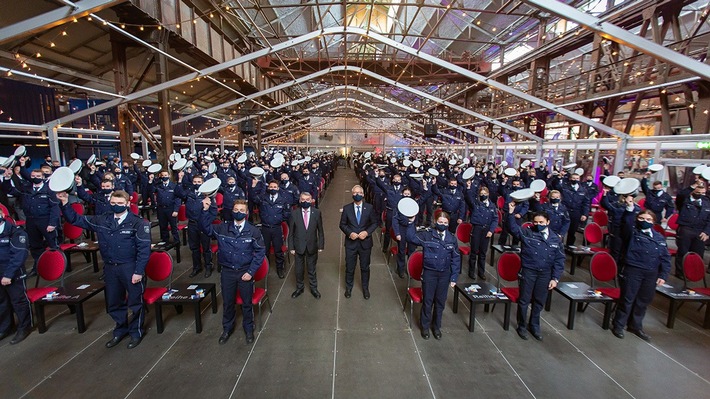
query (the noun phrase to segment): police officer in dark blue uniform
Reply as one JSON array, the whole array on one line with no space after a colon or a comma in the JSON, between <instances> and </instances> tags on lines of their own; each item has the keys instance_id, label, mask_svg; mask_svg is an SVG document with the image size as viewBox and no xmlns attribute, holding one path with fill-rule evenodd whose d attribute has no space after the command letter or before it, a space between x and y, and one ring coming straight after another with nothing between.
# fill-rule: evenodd
<instances>
[{"instance_id":1,"label":"police officer in dark blue uniform","mask_svg":"<svg viewBox=\"0 0 710 399\"><path fill-rule=\"evenodd\" d=\"M290 194L284 194L280 191L278 182L275 180L270 181L264 193L264 185L256 180L253 180L250 196L259 209L259 213L261 221L261 231L265 247L269 250L273 245L276 264L277 275L282 280L285 276L284 272L283 231L281 225L284 222L288 223L290 216L292 203Z\"/></svg>"},{"instance_id":2,"label":"police officer in dark blue uniform","mask_svg":"<svg viewBox=\"0 0 710 399\"><path fill-rule=\"evenodd\" d=\"M93 204L94 206L94 214L99 215L107 213L111 211L110 200L110 196L114 189L113 181L111 180L105 179L101 181L100 189L95 193L89 194L84 186L80 176L76 176L75 181L77 196L86 203Z\"/></svg>"},{"instance_id":3,"label":"police officer in dark blue uniform","mask_svg":"<svg viewBox=\"0 0 710 399\"><path fill-rule=\"evenodd\" d=\"M195 277L202 269L202 260L204 257L205 278L210 278L213 268L212 260L211 241L210 237L199 228L199 221L203 206L202 202L205 196L197 191L204 181L202 175L196 175L192 177L191 184L183 183L184 189L180 191L186 206L186 216L188 220L188 244L192 254L193 270L188 277Z\"/></svg>"},{"instance_id":4,"label":"police officer in dark blue uniform","mask_svg":"<svg viewBox=\"0 0 710 399\"><path fill-rule=\"evenodd\" d=\"M74 225L97 233L100 252L104 261L105 283L105 290L108 312L116 323L113 333L113 337L105 346L109 348L116 346L126 335L130 335L129 350L141 344L144 334L143 324L144 312L143 294L145 287L144 275L151 251L150 224L128 210L130 195L123 190L117 190L112 193L110 201L112 212L107 214L92 216L78 216L71 206L67 206L68 198L67 193L57 193L57 197L61 202L61 210L67 221ZM129 322L127 312L130 308L132 316Z\"/></svg>"},{"instance_id":5,"label":"police officer in dark blue uniform","mask_svg":"<svg viewBox=\"0 0 710 399\"><path fill-rule=\"evenodd\" d=\"M561 238L549 229L549 216L543 212L533 214L533 227L529 229L523 229L515 223L510 223L512 236L520 238L521 244L521 255L522 267L519 274L519 293L517 319L518 326L516 330L519 336L524 340L528 340L528 330L536 340L542 340L540 325L540 315L548 295L548 291L555 288L564 270L565 257ZM508 206L508 216L509 222L514 222L515 203L511 202ZM532 310L528 322L527 315L530 303L532 303Z\"/></svg>"},{"instance_id":6,"label":"police officer in dark blue uniform","mask_svg":"<svg viewBox=\"0 0 710 399\"><path fill-rule=\"evenodd\" d=\"M669 251L664 236L652 229L655 215L648 209L637 214L632 211L627 212L637 217L631 218L631 225L628 218L624 218L624 224L622 228L625 254L620 275L621 291L621 297L618 303L613 322L612 333L619 338L624 338L624 327L644 340L649 341L650 337L643 331L642 322L647 308L654 298L656 285L664 285L671 268Z\"/></svg>"},{"instance_id":7,"label":"police officer in dark blue uniform","mask_svg":"<svg viewBox=\"0 0 710 399\"><path fill-rule=\"evenodd\" d=\"M233 176L228 177L226 186L221 186L218 192L222 193L223 197L221 216L222 221L233 221L232 210L236 200L246 200L246 196L243 190L238 186L237 181Z\"/></svg>"},{"instance_id":8,"label":"police officer in dark blue uniform","mask_svg":"<svg viewBox=\"0 0 710 399\"><path fill-rule=\"evenodd\" d=\"M511 186L501 185L499 189L499 194L505 199L505 203L510 203L512 200L511 195L522 188L522 182L517 178L512 179ZM515 221L518 226L522 225L529 210L529 202L526 201L515 202L516 206L514 216ZM498 245L506 245L509 233L511 228L508 224L508 218L504 217L502 221L502 230L499 236ZM517 245L519 240L513 235L512 245Z\"/></svg>"},{"instance_id":9,"label":"police officer in dark blue uniform","mask_svg":"<svg viewBox=\"0 0 710 399\"><path fill-rule=\"evenodd\" d=\"M444 212L437 219L433 229L416 233L414 221L416 217L410 218L410 223L406 236L408 241L416 246L421 246L423 250L423 270L421 278L423 295L423 300L420 319L421 323L421 334L424 339L429 339L429 329L431 328L435 339L441 339L441 321L446 302L449 287L454 287L460 272L460 257L457 238L448 231L450 220L448 215ZM432 307L434 313L432 318Z\"/></svg>"},{"instance_id":10,"label":"police officer in dark blue uniform","mask_svg":"<svg viewBox=\"0 0 710 399\"><path fill-rule=\"evenodd\" d=\"M289 174L286 172L282 172L280 175L280 190L282 193L289 194L291 198L290 197L289 203L293 204L297 204L299 200L300 194L298 187L291 182Z\"/></svg>"},{"instance_id":11,"label":"police officer in dark blue uniform","mask_svg":"<svg viewBox=\"0 0 710 399\"><path fill-rule=\"evenodd\" d=\"M603 208L607 210L609 217L609 224L608 228L609 234L609 245L610 253L617 263L621 264L624 256L623 247L623 237L622 228L624 217L628 217L641 211L641 208L634 201L636 194L634 193L622 195L615 194L615 197L611 196L611 192L609 188L605 186L603 190L603 195L600 204ZM613 198L617 198L617 201L612 201ZM629 224L633 225L633 221Z\"/></svg>"},{"instance_id":12,"label":"police officer in dark blue uniform","mask_svg":"<svg viewBox=\"0 0 710 399\"><path fill-rule=\"evenodd\" d=\"M405 262L407 254L412 254L417 248L406 240L406 230L410 223L409 218L399 213L397 205L395 205L392 211L392 229L398 244L397 261L397 273L400 278L404 278L406 274L406 266ZM402 190L402 198L412 198L412 190L407 187Z\"/></svg>"},{"instance_id":13,"label":"police officer in dark blue uniform","mask_svg":"<svg viewBox=\"0 0 710 399\"><path fill-rule=\"evenodd\" d=\"M666 222L675 211L673 200L669 194L663 190L663 185L661 181L657 181L653 182L653 188L649 188L648 182L651 172L647 172L643 179L641 181L641 187L645 196L645 208L654 211L656 223L660 224Z\"/></svg>"},{"instance_id":14,"label":"police officer in dark blue uniform","mask_svg":"<svg viewBox=\"0 0 710 399\"><path fill-rule=\"evenodd\" d=\"M547 213L550 219L549 228L561 237L565 237L569 229L570 223L570 218L566 206L561 201L561 194L558 190L553 190L548 193L548 202L542 204L540 201L540 193L536 193L530 200L530 208L535 212L543 212Z\"/></svg>"},{"instance_id":15,"label":"police officer in dark blue uniform","mask_svg":"<svg viewBox=\"0 0 710 399\"><path fill-rule=\"evenodd\" d=\"M216 173L218 178L220 178L221 181L223 186L227 186L228 178L232 177L236 178L236 173L230 167L230 161L226 160L222 162L220 170L219 168Z\"/></svg>"},{"instance_id":16,"label":"police officer in dark blue uniform","mask_svg":"<svg viewBox=\"0 0 710 399\"><path fill-rule=\"evenodd\" d=\"M314 199L317 198L318 192L318 186L319 182L311 175L311 171L304 165L304 166L300 171L297 169L292 172L293 176L296 181L297 179L297 186L300 192L306 191L310 193Z\"/></svg>"},{"instance_id":17,"label":"police officer in dark blue uniform","mask_svg":"<svg viewBox=\"0 0 710 399\"><path fill-rule=\"evenodd\" d=\"M10 180L5 180L2 185L5 192L21 197L23 210L26 216L26 222L25 229L28 235L30 252L35 261L30 275L35 275L37 260L47 247L54 249L58 248L57 237L57 229L61 224L58 203L54 194L50 189L45 177L40 169L35 169L30 173L29 182L18 189L12 186Z\"/></svg>"},{"instance_id":18,"label":"police officer in dark blue uniform","mask_svg":"<svg viewBox=\"0 0 710 399\"><path fill-rule=\"evenodd\" d=\"M177 217L179 209L182 203L181 199L182 195L180 186L175 183L170 181L169 172L165 170L161 171L159 180L149 187L150 195L155 195L160 233L160 238L162 242L168 243L170 237L168 229L169 224L174 242L179 244L180 240L177 225Z\"/></svg>"},{"instance_id":19,"label":"police officer in dark blue uniform","mask_svg":"<svg viewBox=\"0 0 710 399\"><path fill-rule=\"evenodd\" d=\"M697 181L693 190L678 210L679 214L677 222L679 226L677 232L676 242L678 251L677 250L675 265L676 276L682 279L683 275L682 261L685 255L690 251L694 252L703 257L706 243L707 244L710 237L710 200L706 195L707 191L704 181Z\"/></svg>"},{"instance_id":20,"label":"police officer in dark blue uniform","mask_svg":"<svg viewBox=\"0 0 710 399\"><path fill-rule=\"evenodd\" d=\"M385 191L378 185L376 180L380 180L384 184L386 184L386 175L384 169L380 169L376 170L372 169L366 173L366 180L368 184L368 191L372 193L372 203L379 220L385 209ZM387 247L383 245L383 249Z\"/></svg>"},{"instance_id":21,"label":"police officer in dark blue uniform","mask_svg":"<svg viewBox=\"0 0 710 399\"><path fill-rule=\"evenodd\" d=\"M481 280L486 280L485 272L486 254L490 240L498 224L498 211L496 205L490 200L488 187L483 186L474 191L473 184L469 184L465 192L466 200L471 211L470 220L472 227L470 238L470 251L468 272L468 276L472 279L476 279L476 273Z\"/></svg>"},{"instance_id":22,"label":"police officer in dark blue uniform","mask_svg":"<svg viewBox=\"0 0 710 399\"><path fill-rule=\"evenodd\" d=\"M391 184L388 183L379 179L375 181L378 188L384 192L385 220L385 225L387 234L385 234L382 248L384 253L388 250L390 245L390 237L389 233L393 223L394 207L396 207L403 196L402 194L404 187L402 183L402 176L397 173L392 178Z\"/></svg>"},{"instance_id":23,"label":"police officer in dark blue uniform","mask_svg":"<svg viewBox=\"0 0 710 399\"><path fill-rule=\"evenodd\" d=\"M237 292L239 292L242 302L243 327L248 345L254 341L254 317L252 301L252 297L254 286L253 278L265 258L266 251L260 230L247 221L248 206L245 200L237 200L233 206L234 222L225 222L216 225L212 224L217 214L216 208L211 206L211 199L206 197L203 201L203 208L200 220L200 227L207 235L217 240L218 248L218 261L222 268L221 281L223 304L223 332L219 339L219 344L225 344L228 340L233 331L236 317L235 305Z\"/></svg>"},{"instance_id":24,"label":"police officer in dark blue uniform","mask_svg":"<svg viewBox=\"0 0 710 399\"><path fill-rule=\"evenodd\" d=\"M434 194L441 197L442 210L448 214L450 219L448 225L449 232L455 234L457 226L461 223L467 212L465 200L462 191L458 189L458 183L457 178L453 177L448 179L448 185L446 189L441 190L436 185L432 187Z\"/></svg>"},{"instance_id":25,"label":"police officer in dark blue uniform","mask_svg":"<svg viewBox=\"0 0 710 399\"><path fill-rule=\"evenodd\" d=\"M19 343L29 335L31 330L31 314L30 303L26 293L25 279L20 277L25 273L24 264L29 254L27 233L21 228L6 220L4 211L0 209L0 273L1 277L0 298L0 340L10 335L13 315L13 310L18 320L16 336L9 343L14 344Z\"/></svg>"},{"instance_id":26,"label":"police officer in dark blue uniform","mask_svg":"<svg viewBox=\"0 0 710 399\"><path fill-rule=\"evenodd\" d=\"M583 187L580 182L580 176L577 174L572 174L569 179L569 183L564 183L558 178L553 179L552 183L552 187L562 193L562 201L567 208L570 219L570 225L566 240L566 245L571 246L575 244L577 229L585 224L591 209L591 200L588 194L588 190Z\"/></svg>"}]
</instances>

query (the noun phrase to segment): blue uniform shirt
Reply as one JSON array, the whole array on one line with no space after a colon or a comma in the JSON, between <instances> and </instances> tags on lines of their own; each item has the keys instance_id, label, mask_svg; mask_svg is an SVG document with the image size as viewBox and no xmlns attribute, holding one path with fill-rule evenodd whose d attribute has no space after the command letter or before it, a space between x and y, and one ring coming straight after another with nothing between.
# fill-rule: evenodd
<instances>
[{"instance_id":1,"label":"blue uniform shirt","mask_svg":"<svg viewBox=\"0 0 710 399\"><path fill-rule=\"evenodd\" d=\"M644 232L635 227L629 236L628 233L624 240L627 248L624 259L624 265L640 268L646 270L658 270L658 278L667 280L671 267L670 256L666 242L665 237L655 231Z\"/></svg>"},{"instance_id":2,"label":"blue uniform shirt","mask_svg":"<svg viewBox=\"0 0 710 399\"><path fill-rule=\"evenodd\" d=\"M520 254L523 268L527 268L537 270L551 270L551 278L558 280L564 271L565 256L563 250L563 246L562 239L548 228L548 236L545 240L542 232L535 232L531 229L527 228L521 228L515 221L514 214L509 214L508 219L510 227L510 233L521 241L521 250Z\"/></svg>"},{"instance_id":3,"label":"blue uniform shirt","mask_svg":"<svg viewBox=\"0 0 710 399\"><path fill-rule=\"evenodd\" d=\"M10 279L14 279L20 276L24 271L24 265L29 253L28 248L28 240L27 233L21 228L9 222L5 221L0 227L0 275Z\"/></svg>"},{"instance_id":4,"label":"blue uniform shirt","mask_svg":"<svg viewBox=\"0 0 710 399\"><path fill-rule=\"evenodd\" d=\"M246 221L240 233L233 222L227 222L216 225L212 223L216 217L216 208L212 208L207 211L202 211L200 218L200 227L203 232L209 236L217 240L218 248L218 262L222 265L236 270L239 272L247 272L253 276L261 265L265 256L265 247L261 233L256 227Z\"/></svg>"},{"instance_id":5,"label":"blue uniform shirt","mask_svg":"<svg viewBox=\"0 0 710 399\"><path fill-rule=\"evenodd\" d=\"M438 231L434 230L428 230L417 232L413 222L408 227L406 234L407 241L414 245L423 247L423 268L440 272L450 270L450 282L456 282L460 271L460 256L458 248L458 242L455 236L446 230L443 241L440 237Z\"/></svg>"},{"instance_id":6,"label":"blue uniform shirt","mask_svg":"<svg viewBox=\"0 0 710 399\"><path fill-rule=\"evenodd\" d=\"M693 199L692 196L688 196L683 204L679 209L679 214L677 222L680 225L695 229L700 230L706 234L710 235L710 200L706 197L700 197L700 206L697 202L698 200Z\"/></svg>"}]
</instances>

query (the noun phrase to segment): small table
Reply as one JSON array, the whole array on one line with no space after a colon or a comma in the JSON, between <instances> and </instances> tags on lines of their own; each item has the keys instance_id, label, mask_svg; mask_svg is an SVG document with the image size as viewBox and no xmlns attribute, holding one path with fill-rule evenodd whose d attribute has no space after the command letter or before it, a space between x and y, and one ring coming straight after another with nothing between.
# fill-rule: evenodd
<instances>
[{"instance_id":1,"label":"small table","mask_svg":"<svg viewBox=\"0 0 710 399\"><path fill-rule=\"evenodd\" d=\"M576 267L581 267L581 263L583 262L585 257L592 256L596 253L587 247L569 246L565 246L565 253L571 255L570 274L574 276Z\"/></svg>"},{"instance_id":2,"label":"small table","mask_svg":"<svg viewBox=\"0 0 710 399\"><path fill-rule=\"evenodd\" d=\"M456 283L454 291L453 314L458 312L458 301L460 292L470 303L470 312L469 331L473 333L475 324L475 313L476 305L481 304L485 304L485 311L487 312L490 304L500 303L504 303L505 307L504 320L504 325L503 327L505 331L509 330L511 301L507 296L501 294L495 295L498 291L496 286L490 283L483 282L479 283ZM476 292L465 290L471 286L479 286Z\"/></svg>"},{"instance_id":3,"label":"small table","mask_svg":"<svg viewBox=\"0 0 710 399\"><path fill-rule=\"evenodd\" d=\"M574 326L576 311L584 311L584 304L594 302L604 303L605 308L604 311L602 329L609 329L611 314L611 310L615 300L612 298L603 294L596 295L593 289L588 285L582 282L560 282L554 290L570 301L568 316L567 329L573 330ZM545 308L548 312L550 309L552 296L550 292L548 296Z\"/></svg>"},{"instance_id":4,"label":"small table","mask_svg":"<svg viewBox=\"0 0 710 399\"><path fill-rule=\"evenodd\" d=\"M217 313L216 288L216 284L212 283L197 283L193 284L175 284L170 288L177 291L167 299L160 299L155 302L157 331L160 335L164 330L164 324L162 314L162 306L165 305L175 306L179 314L182 312L182 305L187 305L192 304L194 307L195 315L196 331L198 334L202 332L201 311L201 302L210 294L212 302L212 313ZM199 298L192 298L197 289L203 289L206 296Z\"/></svg>"},{"instance_id":5,"label":"small table","mask_svg":"<svg viewBox=\"0 0 710 399\"><path fill-rule=\"evenodd\" d=\"M84 333L86 329L84 318L83 303L104 290L105 286L99 283L91 283L87 284L75 284L68 286L58 288L56 291L59 295L51 299L47 299L43 298L35 302L35 308L38 321L38 329L39 333L43 333L47 331L44 313L44 306L49 305L56 305L60 304L69 305L72 310L72 313L76 313L78 329L78 333Z\"/></svg>"},{"instance_id":6,"label":"small table","mask_svg":"<svg viewBox=\"0 0 710 399\"><path fill-rule=\"evenodd\" d=\"M512 246L495 244L491 246L492 251L491 252L491 266L494 268L498 267L495 262L496 252L501 254L505 252L512 252L520 254L521 250L519 246Z\"/></svg>"},{"instance_id":7,"label":"small table","mask_svg":"<svg viewBox=\"0 0 710 399\"><path fill-rule=\"evenodd\" d=\"M98 273L99 269L97 255L99 251L99 245L95 242L86 242L82 243L79 243L75 246L64 250L67 260L67 271L71 271L71 260L70 255L73 253L81 253L85 256L90 254L94 273Z\"/></svg>"},{"instance_id":8,"label":"small table","mask_svg":"<svg viewBox=\"0 0 710 399\"><path fill-rule=\"evenodd\" d=\"M155 244L150 247L152 252L158 251L162 251L166 252L171 249L175 249L176 253L176 262L181 263L180 245L180 241L173 241L175 242L159 244Z\"/></svg>"},{"instance_id":9,"label":"small table","mask_svg":"<svg viewBox=\"0 0 710 399\"><path fill-rule=\"evenodd\" d=\"M667 320L667 328L674 328L674 323L679 307L685 302L701 302L706 303L706 309L703 326L706 329L710 328L710 296L697 293L690 293L688 290L681 287L675 287L665 284L664 285L656 287L656 291L664 297L670 299L670 303Z\"/></svg>"}]
</instances>

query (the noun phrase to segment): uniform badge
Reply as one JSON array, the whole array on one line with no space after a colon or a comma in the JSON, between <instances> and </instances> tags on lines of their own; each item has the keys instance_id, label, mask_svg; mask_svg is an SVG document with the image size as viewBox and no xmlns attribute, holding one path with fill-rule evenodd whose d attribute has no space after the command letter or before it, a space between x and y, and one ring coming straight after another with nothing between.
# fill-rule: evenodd
<instances>
[{"instance_id":1,"label":"uniform badge","mask_svg":"<svg viewBox=\"0 0 710 399\"><path fill-rule=\"evenodd\" d=\"M151 233L150 232L150 226L146 226L148 225L144 226L144 232L147 234Z\"/></svg>"},{"instance_id":2,"label":"uniform badge","mask_svg":"<svg viewBox=\"0 0 710 399\"><path fill-rule=\"evenodd\" d=\"M27 243L26 242L26 236L22 235L20 236L19 237L19 242L23 244Z\"/></svg>"}]
</instances>

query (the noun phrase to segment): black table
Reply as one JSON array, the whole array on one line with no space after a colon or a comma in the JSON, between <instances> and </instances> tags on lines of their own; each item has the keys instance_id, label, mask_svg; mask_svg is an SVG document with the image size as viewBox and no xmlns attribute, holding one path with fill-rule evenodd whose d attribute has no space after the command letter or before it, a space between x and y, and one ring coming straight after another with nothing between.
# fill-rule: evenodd
<instances>
[{"instance_id":1,"label":"black table","mask_svg":"<svg viewBox=\"0 0 710 399\"><path fill-rule=\"evenodd\" d=\"M609 329L612 307L615 301L614 299L601 293L595 294L594 290L588 285L582 282L560 282L554 290L570 301L568 316L567 329L573 330L574 326L576 311L584 311L586 303L604 303L605 308L604 311L602 329ZM545 309L549 312L551 305L552 294L549 292Z\"/></svg>"},{"instance_id":2,"label":"black table","mask_svg":"<svg viewBox=\"0 0 710 399\"><path fill-rule=\"evenodd\" d=\"M465 299L470 302L470 312L469 331L473 333L475 324L475 313L476 305L481 304L485 304L485 311L488 311L489 304L504 303L505 307L504 320L504 325L503 327L505 331L509 330L511 301L508 297L502 294L496 296L497 288L494 284L483 282L479 283L456 283L454 291L453 314L458 312L459 293L461 293ZM477 292L467 291L466 288L472 286L478 286Z\"/></svg>"},{"instance_id":3,"label":"black table","mask_svg":"<svg viewBox=\"0 0 710 399\"><path fill-rule=\"evenodd\" d=\"M57 305L61 304L69 306L73 313L76 313L78 329L78 333L84 333L86 329L84 318L83 303L104 290L104 284L96 283L90 283L80 284L78 283L58 288L56 291L59 295L51 299L42 298L34 303L36 312L38 329L39 333L43 333L47 331L44 313L44 307L47 305Z\"/></svg>"},{"instance_id":4,"label":"black table","mask_svg":"<svg viewBox=\"0 0 710 399\"><path fill-rule=\"evenodd\" d=\"M496 253L512 252L520 254L521 250L519 246L500 245L496 244L491 246L491 266L497 270L497 265L495 261L496 257Z\"/></svg>"},{"instance_id":5,"label":"black table","mask_svg":"<svg viewBox=\"0 0 710 399\"><path fill-rule=\"evenodd\" d=\"M157 331L160 335L164 330L164 326L162 314L162 305L175 306L179 314L182 312L182 305L187 305L191 304L194 306L196 329L197 334L202 332L201 311L201 302L206 298L208 294L211 296L212 304L212 313L217 313L216 288L216 284L212 283L196 283L192 284L175 284L170 288L177 291L167 299L158 299L155 303ZM197 289L203 289L206 296L198 298L193 298Z\"/></svg>"},{"instance_id":6,"label":"black table","mask_svg":"<svg viewBox=\"0 0 710 399\"><path fill-rule=\"evenodd\" d=\"M99 245L95 242L82 242L84 243L79 243L75 246L64 250L66 255L67 263L67 271L71 271L71 259L70 255L73 253L81 253L85 256L90 255L94 273L97 273L99 270L97 255L99 251Z\"/></svg>"},{"instance_id":7,"label":"black table","mask_svg":"<svg viewBox=\"0 0 710 399\"><path fill-rule=\"evenodd\" d=\"M571 255L570 272L571 276L575 274L575 268L580 267L586 256L592 256L596 253L587 247L575 246L565 246L565 254Z\"/></svg>"},{"instance_id":8,"label":"black table","mask_svg":"<svg viewBox=\"0 0 710 399\"><path fill-rule=\"evenodd\" d=\"M706 309L703 326L706 329L710 328L710 296L708 296L690 291L681 287L675 287L665 284L664 285L656 287L656 291L663 296L671 300L668 313L667 324L666 324L668 328L674 328L674 323L678 310L683 303L688 302L702 302L706 304Z\"/></svg>"},{"instance_id":9,"label":"black table","mask_svg":"<svg viewBox=\"0 0 710 399\"><path fill-rule=\"evenodd\" d=\"M176 257L176 262L181 263L180 245L180 241L176 241L169 243L155 244L151 245L151 251L153 252L158 251L162 251L166 252L171 249L175 249Z\"/></svg>"}]
</instances>

